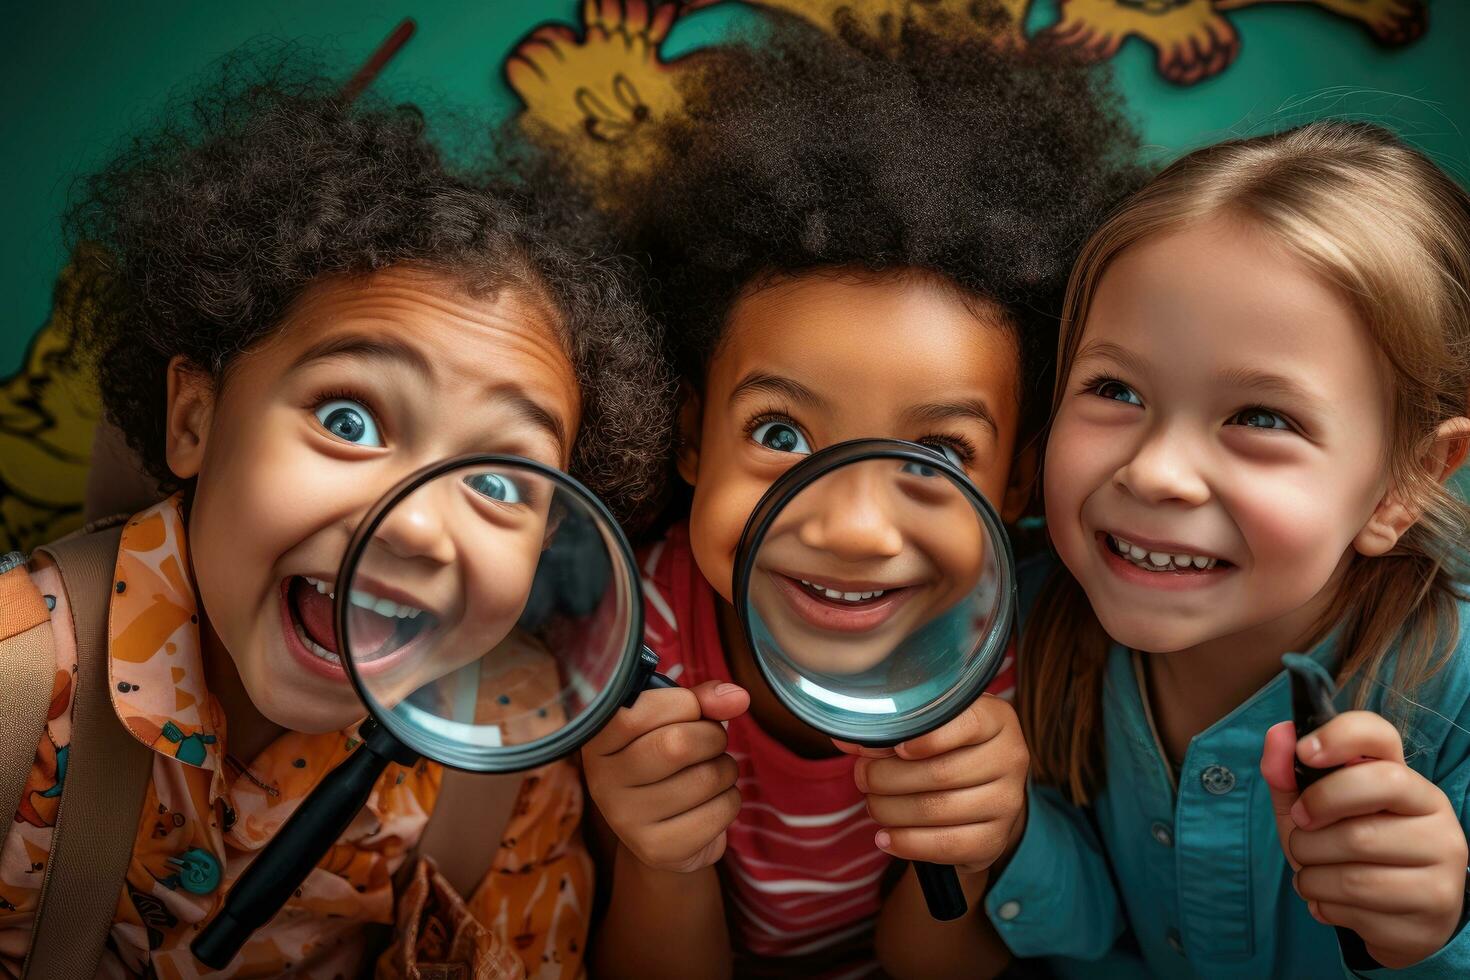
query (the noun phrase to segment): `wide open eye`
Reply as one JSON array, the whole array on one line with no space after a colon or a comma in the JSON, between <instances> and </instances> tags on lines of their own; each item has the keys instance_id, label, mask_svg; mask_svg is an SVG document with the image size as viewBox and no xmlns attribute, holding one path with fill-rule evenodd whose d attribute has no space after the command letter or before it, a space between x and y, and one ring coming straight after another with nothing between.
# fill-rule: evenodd
<instances>
[{"instance_id":1,"label":"wide open eye","mask_svg":"<svg viewBox=\"0 0 1470 980\"><path fill-rule=\"evenodd\" d=\"M751 438L764 447L780 452L809 455L812 451L804 436L790 423L779 421L770 421L762 424L752 431Z\"/></svg>"},{"instance_id":2,"label":"wide open eye","mask_svg":"<svg viewBox=\"0 0 1470 980\"><path fill-rule=\"evenodd\" d=\"M324 403L314 411L315 416L326 430L343 441L357 445L379 447L383 445L376 423L371 412L359 402L347 399L335 399Z\"/></svg>"},{"instance_id":3,"label":"wide open eye","mask_svg":"<svg viewBox=\"0 0 1470 980\"><path fill-rule=\"evenodd\" d=\"M464 483L477 493L489 499L500 503L515 504L523 502L524 496L522 489L515 480L503 474L487 472L470 475L464 478Z\"/></svg>"}]
</instances>

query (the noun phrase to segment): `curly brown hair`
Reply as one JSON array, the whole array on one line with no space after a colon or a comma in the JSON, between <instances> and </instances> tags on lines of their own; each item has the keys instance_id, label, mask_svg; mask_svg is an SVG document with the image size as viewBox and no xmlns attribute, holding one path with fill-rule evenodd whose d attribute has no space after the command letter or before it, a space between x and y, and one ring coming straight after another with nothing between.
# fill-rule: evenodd
<instances>
[{"instance_id":1,"label":"curly brown hair","mask_svg":"<svg viewBox=\"0 0 1470 980\"><path fill-rule=\"evenodd\" d=\"M336 83L284 60L248 54L224 61L220 78L170 111L154 131L136 138L104 168L80 182L67 218L68 239L104 264L84 342L96 355L104 411L166 488L174 482L165 461L165 370L171 358L180 355L221 381L233 361L275 331L297 296L322 277L365 274L406 263L443 275L474 296L510 287L526 291L553 312L582 389L583 415L569 467L625 522L638 525L659 493L671 430L669 383L655 325L637 300L626 263L611 255L588 220L565 220L582 210L554 185L542 186L503 172L456 172L427 135L424 115L413 106L339 97Z\"/></svg>"},{"instance_id":2,"label":"curly brown hair","mask_svg":"<svg viewBox=\"0 0 1470 980\"><path fill-rule=\"evenodd\" d=\"M857 45L793 20L776 22L753 41L720 48L700 61L686 87L687 113L657 128L658 165L647 181L622 195L633 205L629 242L648 259L652 301L667 329L672 355L685 378L699 388L732 306L750 284L827 268L929 272L1003 309L1022 349L1023 402L1032 431L1044 420L1062 296L1073 256L1106 213L1144 178L1135 161L1137 141L1106 71L1081 65L1055 50L1000 51L982 39L942 38L906 24L893 46Z\"/></svg>"}]
</instances>

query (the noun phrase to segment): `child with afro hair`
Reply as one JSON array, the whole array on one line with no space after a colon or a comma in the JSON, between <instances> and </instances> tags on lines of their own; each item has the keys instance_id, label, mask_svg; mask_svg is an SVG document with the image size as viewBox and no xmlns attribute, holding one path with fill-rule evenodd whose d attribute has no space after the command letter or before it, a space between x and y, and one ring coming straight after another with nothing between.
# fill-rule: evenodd
<instances>
[{"instance_id":1,"label":"child with afro hair","mask_svg":"<svg viewBox=\"0 0 1470 980\"><path fill-rule=\"evenodd\" d=\"M1063 289L1074 253L1110 207L1136 185L1135 140L1106 77L1048 52L1000 53L982 42L939 38L906 28L896 49L870 51L795 23L780 23L756 43L710 53L687 90L689 113L659 131L659 166L635 192L628 241L648 261L649 293L683 382L676 470L693 491L687 523L676 523L645 553L646 640L684 689L649 692L583 749L584 772L601 820L611 899L594 936L593 964L613 976L777 975L972 975L979 955L1001 956L978 901L990 866L1019 828L1028 757L1009 703L1013 672L1008 664L986 695L940 729L886 751L835 743L785 709L760 678L731 602L734 554L750 510L773 482L804 455L845 440L881 436L925 443L960 467L1010 520L1022 513L1035 472L1034 439L1044 420ZM972 910L954 923L931 919L908 861L956 865ZM882 577L883 554L828 556L856 580Z\"/></svg>"},{"instance_id":2,"label":"child with afro hair","mask_svg":"<svg viewBox=\"0 0 1470 980\"><path fill-rule=\"evenodd\" d=\"M141 763L142 806L67 833L120 835L132 854L94 951L74 975L198 976L190 945L239 877L319 781L356 749L364 710L343 669L322 580L332 582L354 529L377 499L410 473L445 457L487 452L516 454L578 475L626 520L656 495L670 429L657 336L619 264L541 217L566 210L523 185L472 178L442 158L417 108L341 98L334 83L278 60L232 59L218 82L84 183L71 221L75 240L101 267L88 343L99 355L103 406L169 498L84 541L112 573L85 603L46 552L8 558L0 578L1 641L46 631L40 668L57 680L47 723L33 733L8 725L6 738L40 738L17 813L0 851L0 966L14 976L75 940L56 933L66 915L47 915L38 859L46 863L87 745L72 743L74 705L91 698ZM585 948L593 869L579 832L583 794L574 761L563 760L458 802L489 847L478 864L473 840L458 838L437 869L414 856L451 777L438 764L389 765L363 810L270 922L253 934L222 976L359 976L372 965L373 938L398 917L404 939L382 955L383 976L419 976L416 955L477 975L576 974ZM394 540L405 567L442 569L466 544L450 520ZM73 629L73 610L105 608L108 625L96 675L76 672L90 632ZM465 597L459 574L438 579L447 609ZM538 555L546 531L532 513L523 524Z\"/></svg>"}]
</instances>

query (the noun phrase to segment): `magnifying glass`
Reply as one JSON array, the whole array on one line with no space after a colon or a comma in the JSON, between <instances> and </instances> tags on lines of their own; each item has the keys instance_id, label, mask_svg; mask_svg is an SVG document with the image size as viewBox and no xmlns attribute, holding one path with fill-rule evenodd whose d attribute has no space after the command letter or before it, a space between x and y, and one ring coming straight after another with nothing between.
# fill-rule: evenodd
<instances>
[{"instance_id":1,"label":"magnifying glass","mask_svg":"<svg viewBox=\"0 0 1470 980\"><path fill-rule=\"evenodd\" d=\"M834 738L871 747L889 747L940 727L975 701L1000 669L1017 615L1014 563L1008 539L996 511L961 470L928 446L895 440L860 440L831 446L790 469L770 488L750 516L737 551L733 592L742 627L763 677L782 704L805 723ZM954 867L914 862L932 916L949 921L968 909Z\"/></svg>"},{"instance_id":2,"label":"magnifying glass","mask_svg":"<svg viewBox=\"0 0 1470 980\"><path fill-rule=\"evenodd\" d=\"M420 757L474 773L506 773L539 767L575 751L646 687L675 686L656 672L657 657L641 645L642 605L637 568L629 545L606 507L575 479L541 464L513 456L477 455L444 461L408 477L373 506L349 543L331 598L332 626L304 623L319 639L330 640L369 716L357 731L362 744L319 784L235 883L217 915L190 946L197 959L215 970L226 967L253 932L273 917L358 813L387 764L413 765Z\"/></svg>"}]
</instances>

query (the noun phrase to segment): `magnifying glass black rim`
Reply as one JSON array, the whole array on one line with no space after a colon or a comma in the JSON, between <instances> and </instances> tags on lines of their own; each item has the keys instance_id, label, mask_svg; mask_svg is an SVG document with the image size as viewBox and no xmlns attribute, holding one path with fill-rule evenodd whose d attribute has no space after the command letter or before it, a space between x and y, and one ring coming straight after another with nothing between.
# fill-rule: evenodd
<instances>
[{"instance_id":1,"label":"magnifying glass black rim","mask_svg":"<svg viewBox=\"0 0 1470 980\"><path fill-rule=\"evenodd\" d=\"M1001 552L1001 570L1006 579L1005 594L998 613L1006 618L1001 634L1007 644L1018 617L1016 572L1011 544L997 511L961 469L929 446L897 439L859 439L835 444L812 455L781 475L764 494L746 522L737 549L732 595L744 637L765 683L782 704L807 723L828 735L872 747L888 747L941 727L965 709L993 680L1004 661L1004 646L987 667L964 684L944 709L923 717L923 724L895 738L875 739L866 733L840 729L790 695L757 651L748 592L759 544L782 508L809 485L837 469L863 461L888 458L913 462L945 473L983 515Z\"/></svg>"},{"instance_id":2,"label":"magnifying glass black rim","mask_svg":"<svg viewBox=\"0 0 1470 980\"><path fill-rule=\"evenodd\" d=\"M620 706L625 690L638 669L643 629L643 608L638 592L637 564L625 534L604 503L583 484L565 472L528 458L502 454L469 454L434 463L406 477L371 508L354 533L337 576L334 620L340 659L358 697L372 717L402 743L434 761L461 770L478 773L518 772L541 766L574 752L593 737ZM629 634L617 671L592 706L553 735L519 746L466 749L457 741L408 727L392 710L383 708L368 690L349 651L347 618L351 582L369 542L389 511L424 484L459 469L496 466L517 468L534 472L571 491L611 528L616 551L613 561L621 559L629 579Z\"/></svg>"}]
</instances>

